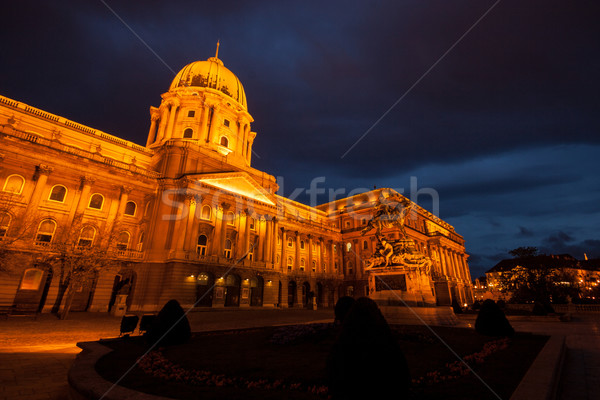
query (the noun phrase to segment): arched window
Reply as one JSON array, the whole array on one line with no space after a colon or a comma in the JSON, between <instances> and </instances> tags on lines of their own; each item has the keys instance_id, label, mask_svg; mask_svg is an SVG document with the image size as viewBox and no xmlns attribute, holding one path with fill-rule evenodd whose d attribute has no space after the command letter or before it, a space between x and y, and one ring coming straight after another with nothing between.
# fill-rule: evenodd
<instances>
[{"instance_id":1,"label":"arched window","mask_svg":"<svg viewBox=\"0 0 600 400\"><path fill-rule=\"evenodd\" d=\"M255 223L256 223L254 218L250 217L249 218L249 224L250 230L255 230L255 225L256 227Z\"/></svg>"},{"instance_id":2,"label":"arched window","mask_svg":"<svg viewBox=\"0 0 600 400\"><path fill-rule=\"evenodd\" d=\"M229 141L227 137L223 136L222 136L220 140L220 145L226 147L228 147Z\"/></svg>"},{"instance_id":3,"label":"arched window","mask_svg":"<svg viewBox=\"0 0 600 400\"><path fill-rule=\"evenodd\" d=\"M145 233L143 232L141 232L138 239L137 250L137 251L141 251L143 250L143 246L145 237Z\"/></svg>"},{"instance_id":4,"label":"arched window","mask_svg":"<svg viewBox=\"0 0 600 400\"><path fill-rule=\"evenodd\" d=\"M208 220L212 219L211 218L211 207L208 205L204 205L201 210L201 219Z\"/></svg>"},{"instance_id":5,"label":"arched window","mask_svg":"<svg viewBox=\"0 0 600 400\"><path fill-rule=\"evenodd\" d=\"M302 258L300 261L300 270L303 271L305 270L305 260Z\"/></svg>"},{"instance_id":6,"label":"arched window","mask_svg":"<svg viewBox=\"0 0 600 400\"><path fill-rule=\"evenodd\" d=\"M94 209L96 209L101 210L103 205L104 197L100 194L96 193L91 196L88 207Z\"/></svg>"},{"instance_id":7,"label":"arched window","mask_svg":"<svg viewBox=\"0 0 600 400\"><path fill-rule=\"evenodd\" d=\"M302 239L300 242L300 249L304 250L305 248L305 243Z\"/></svg>"},{"instance_id":8,"label":"arched window","mask_svg":"<svg viewBox=\"0 0 600 400\"><path fill-rule=\"evenodd\" d=\"M90 247L93 245L94 237L95 239L96 230L94 227L90 226L86 226L81 230L80 235L78 241L78 246L83 247Z\"/></svg>"},{"instance_id":9,"label":"arched window","mask_svg":"<svg viewBox=\"0 0 600 400\"><path fill-rule=\"evenodd\" d=\"M0 212L0 239L6 236L12 219L10 215L11 214L9 214L5 212Z\"/></svg>"},{"instance_id":10,"label":"arched window","mask_svg":"<svg viewBox=\"0 0 600 400\"><path fill-rule=\"evenodd\" d=\"M361 225L367 225L367 220L366 218L362 218L361 221Z\"/></svg>"},{"instance_id":11,"label":"arched window","mask_svg":"<svg viewBox=\"0 0 600 400\"><path fill-rule=\"evenodd\" d=\"M136 211L137 207L136 203L132 201L128 201L125 207L125 209L124 214L130 216L135 216Z\"/></svg>"},{"instance_id":12,"label":"arched window","mask_svg":"<svg viewBox=\"0 0 600 400\"><path fill-rule=\"evenodd\" d=\"M246 258L250 261L253 261L253 255L254 247L256 246L252 246L248 249L248 253Z\"/></svg>"},{"instance_id":13,"label":"arched window","mask_svg":"<svg viewBox=\"0 0 600 400\"><path fill-rule=\"evenodd\" d=\"M291 271L293 266L293 259L292 257L288 257L287 262L287 267L288 271Z\"/></svg>"},{"instance_id":14,"label":"arched window","mask_svg":"<svg viewBox=\"0 0 600 400\"><path fill-rule=\"evenodd\" d=\"M56 230L56 222L51 219L46 219L41 222L38 229L36 236L36 244L41 245L47 245L51 243Z\"/></svg>"},{"instance_id":15,"label":"arched window","mask_svg":"<svg viewBox=\"0 0 600 400\"><path fill-rule=\"evenodd\" d=\"M368 242L365 240L363 240L363 250L368 250Z\"/></svg>"},{"instance_id":16,"label":"arched window","mask_svg":"<svg viewBox=\"0 0 600 400\"><path fill-rule=\"evenodd\" d=\"M205 256L207 251L207 240L208 240L206 235L203 234L198 237L197 244L197 248L196 250L198 255L203 256Z\"/></svg>"},{"instance_id":17,"label":"arched window","mask_svg":"<svg viewBox=\"0 0 600 400\"><path fill-rule=\"evenodd\" d=\"M123 231L117 236L116 248L123 251L128 250L129 246L130 236L129 232L125 231Z\"/></svg>"},{"instance_id":18,"label":"arched window","mask_svg":"<svg viewBox=\"0 0 600 400\"><path fill-rule=\"evenodd\" d=\"M312 272L316 272L316 261L313 260L312 263Z\"/></svg>"},{"instance_id":19,"label":"arched window","mask_svg":"<svg viewBox=\"0 0 600 400\"><path fill-rule=\"evenodd\" d=\"M350 252L352 248L352 244L349 242L347 242L346 245L346 251L349 252Z\"/></svg>"},{"instance_id":20,"label":"arched window","mask_svg":"<svg viewBox=\"0 0 600 400\"><path fill-rule=\"evenodd\" d=\"M290 237L288 237L287 242L287 246L289 247L293 247L293 239Z\"/></svg>"},{"instance_id":21,"label":"arched window","mask_svg":"<svg viewBox=\"0 0 600 400\"><path fill-rule=\"evenodd\" d=\"M348 271L348 274L352 275L353 273L353 265L352 263L348 263L347 267Z\"/></svg>"},{"instance_id":22,"label":"arched window","mask_svg":"<svg viewBox=\"0 0 600 400\"><path fill-rule=\"evenodd\" d=\"M277 254L276 257L276 264L279 264L281 260L281 258L279 254Z\"/></svg>"},{"instance_id":23,"label":"arched window","mask_svg":"<svg viewBox=\"0 0 600 400\"><path fill-rule=\"evenodd\" d=\"M19 287L20 290L32 290L36 291L39 290L43 275L43 271L39 269L33 268L24 270L23 278Z\"/></svg>"},{"instance_id":24,"label":"arched window","mask_svg":"<svg viewBox=\"0 0 600 400\"><path fill-rule=\"evenodd\" d=\"M22 176L14 174L7 177L4 186L3 191L6 192L18 195L22 193L24 186L25 180Z\"/></svg>"},{"instance_id":25,"label":"arched window","mask_svg":"<svg viewBox=\"0 0 600 400\"><path fill-rule=\"evenodd\" d=\"M60 185L56 185L52 187L49 197L49 200L52 201L60 202L64 202L66 196L67 190L65 186Z\"/></svg>"},{"instance_id":26,"label":"arched window","mask_svg":"<svg viewBox=\"0 0 600 400\"><path fill-rule=\"evenodd\" d=\"M226 239L225 244L224 253L224 257L229 258L231 258L232 251L232 243L230 239Z\"/></svg>"},{"instance_id":27,"label":"arched window","mask_svg":"<svg viewBox=\"0 0 600 400\"><path fill-rule=\"evenodd\" d=\"M277 244L280 245L281 243L281 235L278 235L277 238Z\"/></svg>"},{"instance_id":28,"label":"arched window","mask_svg":"<svg viewBox=\"0 0 600 400\"><path fill-rule=\"evenodd\" d=\"M193 129L189 128L185 129L183 134L183 138L192 138L193 136Z\"/></svg>"},{"instance_id":29,"label":"arched window","mask_svg":"<svg viewBox=\"0 0 600 400\"><path fill-rule=\"evenodd\" d=\"M233 226L235 222L235 214L232 212L230 211L225 214L226 220L228 225L232 225Z\"/></svg>"}]
</instances>

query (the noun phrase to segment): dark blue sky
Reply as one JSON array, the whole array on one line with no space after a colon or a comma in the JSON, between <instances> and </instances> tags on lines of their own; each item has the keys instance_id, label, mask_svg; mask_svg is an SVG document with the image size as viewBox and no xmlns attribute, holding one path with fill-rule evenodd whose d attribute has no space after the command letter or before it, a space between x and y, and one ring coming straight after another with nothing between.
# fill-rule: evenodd
<instances>
[{"instance_id":1,"label":"dark blue sky","mask_svg":"<svg viewBox=\"0 0 600 400\"><path fill-rule=\"evenodd\" d=\"M282 178L286 196L296 188L308 188L313 177L325 176L324 187L348 193L358 188L391 187L410 195L410 176L417 178L418 188L432 188L439 194L439 215L465 237L473 276L479 276L517 246L537 246L544 252L600 257L600 237L597 226L600 219L600 23L600 6L597 1L501 1L428 73L366 137L344 157L346 152L496 1L377 1L373 2L317 1L210 2L184 1L106 2L132 30L148 44L152 53L101 1L9 2L3 8L0 30L0 94L144 145L149 125L148 106L158 106L175 73L189 62L213 57L217 38L221 43L219 58L243 81L257 136L253 166ZM420 196L418 202L431 210L430 196ZM308 202L306 194L297 198Z\"/></svg>"}]
</instances>

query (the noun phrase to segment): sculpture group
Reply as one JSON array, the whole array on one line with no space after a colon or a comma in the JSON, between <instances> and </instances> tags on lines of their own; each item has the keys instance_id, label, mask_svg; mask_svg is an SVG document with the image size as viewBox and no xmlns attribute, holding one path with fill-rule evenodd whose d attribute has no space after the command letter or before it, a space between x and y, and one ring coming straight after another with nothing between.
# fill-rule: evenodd
<instances>
[{"instance_id":1,"label":"sculpture group","mask_svg":"<svg viewBox=\"0 0 600 400\"><path fill-rule=\"evenodd\" d=\"M407 236L405 228L406 219L410 217L412 210L412 202L404 197L394 195L386 198L380 195L379 204L373 217L362 231L362 236L376 228L375 236L377 240L377 244L374 253L368 261L367 269L379 268L402 267L410 271L422 271L429 275L432 263L431 259L417 249L415 242ZM397 227L403 236L396 240L391 240L385 237L382 231L386 228L392 228Z\"/></svg>"}]
</instances>

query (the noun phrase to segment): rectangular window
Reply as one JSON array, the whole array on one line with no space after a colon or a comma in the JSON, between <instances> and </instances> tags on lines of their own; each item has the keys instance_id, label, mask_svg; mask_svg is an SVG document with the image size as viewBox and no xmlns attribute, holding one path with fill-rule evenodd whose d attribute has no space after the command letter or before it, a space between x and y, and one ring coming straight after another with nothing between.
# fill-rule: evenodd
<instances>
[{"instance_id":1,"label":"rectangular window","mask_svg":"<svg viewBox=\"0 0 600 400\"><path fill-rule=\"evenodd\" d=\"M224 126L229 127L230 125L230 121L228 119L224 119L223 124Z\"/></svg>"},{"instance_id":2,"label":"rectangular window","mask_svg":"<svg viewBox=\"0 0 600 400\"><path fill-rule=\"evenodd\" d=\"M188 113L188 117L191 118L195 117L195 111L193 110L189 110Z\"/></svg>"}]
</instances>

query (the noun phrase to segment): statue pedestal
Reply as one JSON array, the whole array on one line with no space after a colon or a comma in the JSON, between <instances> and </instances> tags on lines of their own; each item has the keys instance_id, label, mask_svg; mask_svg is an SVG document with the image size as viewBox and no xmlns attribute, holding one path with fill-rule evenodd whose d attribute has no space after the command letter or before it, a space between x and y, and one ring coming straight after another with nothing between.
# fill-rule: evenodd
<instances>
[{"instance_id":1,"label":"statue pedestal","mask_svg":"<svg viewBox=\"0 0 600 400\"><path fill-rule=\"evenodd\" d=\"M115 302L112 309L111 310L111 314L117 317L120 317L126 314L127 308L126 300L127 300L128 295L121 295L121 294L116 296Z\"/></svg>"},{"instance_id":2,"label":"statue pedestal","mask_svg":"<svg viewBox=\"0 0 600 400\"><path fill-rule=\"evenodd\" d=\"M385 305L395 306L393 305L417 307L434 307L436 303L431 282L430 277L421 270L408 268L401 266L391 266L368 269L369 297L377 302L380 306Z\"/></svg>"}]
</instances>

